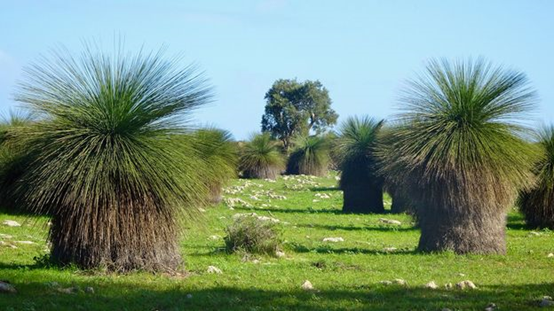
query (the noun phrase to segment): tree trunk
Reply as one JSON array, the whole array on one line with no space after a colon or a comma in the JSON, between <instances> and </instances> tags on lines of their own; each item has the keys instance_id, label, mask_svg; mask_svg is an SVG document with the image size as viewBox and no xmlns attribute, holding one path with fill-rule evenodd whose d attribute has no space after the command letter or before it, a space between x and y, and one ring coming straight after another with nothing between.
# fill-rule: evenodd
<instances>
[{"instance_id":1,"label":"tree trunk","mask_svg":"<svg viewBox=\"0 0 554 311\"><path fill-rule=\"evenodd\" d=\"M176 239L175 221L166 214L158 213L150 208L130 208L120 207L114 208L98 209L95 215L74 211L70 214L58 214L53 216L49 235L51 243L51 259L56 263L63 265L74 264L83 269L94 269L103 268L113 271L121 272L133 270L160 271L175 271L181 267L182 262Z\"/></svg>"},{"instance_id":2,"label":"tree trunk","mask_svg":"<svg viewBox=\"0 0 554 311\"><path fill-rule=\"evenodd\" d=\"M406 196L399 191L394 191L396 192L391 193L392 201L391 209L391 213L397 214L401 213L405 213L410 211L410 203Z\"/></svg>"},{"instance_id":3,"label":"tree trunk","mask_svg":"<svg viewBox=\"0 0 554 311\"><path fill-rule=\"evenodd\" d=\"M365 184L353 184L351 185L343 186L343 213L357 213L361 214L378 213L384 213L383 196L382 187L377 187Z\"/></svg>"},{"instance_id":4,"label":"tree trunk","mask_svg":"<svg viewBox=\"0 0 554 311\"><path fill-rule=\"evenodd\" d=\"M506 213L501 211L493 212L489 212L485 209L479 209L463 208L459 208L431 208L419 209L421 216L419 219L421 230L421 234L418 249L425 252L438 251L453 251L458 254L474 253L479 254L506 254L505 234L506 220ZM460 212L452 212L456 210Z\"/></svg>"},{"instance_id":5,"label":"tree trunk","mask_svg":"<svg viewBox=\"0 0 554 311\"><path fill-rule=\"evenodd\" d=\"M520 209L525 218L527 227L533 229L541 229L545 228L554 229L554 191L547 188L541 188L522 194L519 201Z\"/></svg>"},{"instance_id":6,"label":"tree trunk","mask_svg":"<svg viewBox=\"0 0 554 311\"><path fill-rule=\"evenodd\" d=\"M223 187L221 183L215 183L209 186L209 202L213 204L214 205L219 204L223 199Z\"/></svg>"}]
</instances>

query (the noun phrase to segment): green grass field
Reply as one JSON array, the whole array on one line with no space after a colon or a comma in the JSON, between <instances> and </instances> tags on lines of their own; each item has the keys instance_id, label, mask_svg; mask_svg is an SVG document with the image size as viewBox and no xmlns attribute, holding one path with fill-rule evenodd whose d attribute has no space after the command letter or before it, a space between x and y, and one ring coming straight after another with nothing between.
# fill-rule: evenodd
<instances>
[{"instance_id":1,"label":"green grass field","mask_svg":"<svg viewBox=\"0 0 554 311\"><path fill-rule=\"evenodd\" d=\"M226 198L242 198L248 206L238 205L231 209L224 203L204 211L202 221L187 222L182 247L187 273L181 276L141 273L122 275L48 267L39 259L48 252L46 241L46 220L0 213L0 221L13 220L20 222L22 227L0 226L0 279L11 282L18 290L18 294L0 294L0 310L442 310L484 310L489 303L495 303L499 310L537 310L542 296L554 296L554 258L547 255L554 252L554 237L551 231L532 232L525 229L521 216L516 211L510 212L507 232L508 252L506 256L455 255L451 253L423 254L415 252L420 234L407 215L340 215L342 193L336 189L335 176L324 178L299 177L280 179L276 182L236 180L227 189ZM251 213L278 218L282 225L285 257L279 258L228 254L223 251L224 228L231 223L234 213ZM478 288L473 290L445 289L443 284L463 281L472 280ZM384 285L379 282L402 278L408 285ZM400 226L382 224L378 218L394 219L403 222ZM308 279L316 289L307 292L300 287ZM223 274L207 274L207 266L217 266ZM423 285L434 280L440 289L427 289ZM326 237L342 237L342 242L322 242ZM81 289L73 293L67 293L62 290L74 286ZM93 287L94 293L84 292L85 287ZM25 244L16 241L29 241L35 244Z\"/></svg>"}]
</instances>

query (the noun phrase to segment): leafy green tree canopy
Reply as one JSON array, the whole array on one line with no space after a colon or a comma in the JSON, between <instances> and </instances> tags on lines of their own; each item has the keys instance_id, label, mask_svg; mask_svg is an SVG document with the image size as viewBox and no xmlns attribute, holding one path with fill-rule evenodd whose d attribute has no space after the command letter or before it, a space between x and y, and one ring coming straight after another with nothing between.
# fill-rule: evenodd
<instances>
[{"instance_id":1,"label":"leafy green tree canopy","mask_svg":"<svg viewBox=\"0 0 554 311\"><path fill-rule=\"evenodd\" d=\"M281 140L285 149L289 149L293 137L299 135L308 135L310 131L314 131L318 134L337 123L338 114L331 107L332 102L329 96L328 91L319 81L306 81L302 83L296 80L284 79L280 79L275 82L265 96L266 101L265 112L262 118L262 132L270 132L273 138Z\"/></svg>"}]
</instances>

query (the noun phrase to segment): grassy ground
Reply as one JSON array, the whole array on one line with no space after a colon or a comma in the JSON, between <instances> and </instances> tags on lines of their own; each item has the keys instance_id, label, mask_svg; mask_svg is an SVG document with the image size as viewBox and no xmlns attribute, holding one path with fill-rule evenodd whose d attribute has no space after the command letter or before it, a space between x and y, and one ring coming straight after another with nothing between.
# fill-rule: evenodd
<instances>
[{"instance_id":1,"label":"grassy ground","mask_svg":"<svg viewBox=\"0 0 554 311\"><path fill-rule=\"evenodd\" d=\"M554 259L546 256L554 251L553 232L545 231L534 233L524 229L520 214L510 212L508 228L508 254L504 256L457 256L451 253L421 254L415 252L419 236L408 215L340 215L342 193L335 189L336 179L331 176L327 178L312 178L306 177L283 179L276 182L236 180L228 189L227 198L240 198L249 203L245 206L237 205L232 209L224 204L205 210L203 223L190 223L182 240L182 249L189 274L185 277L139 273L117 275L46 267L34 258L47 254L45 219L33 219L0 213L0 223L8 219L22 222L22 227L0 227L0 280L10 281L19 291L16 295L0 294L0 310L312 310L440 310L445 307L454 310L483 310L490 303L495 303L499 310L539 310L538 301L545 295L554 296ZM282 258L264 257L244 258L240 255L232 255L222 252L224 229L232 220L234 214L252 212L277 218L282 222L286 256ZM455 283L469 279L479 287L474 290L444 289L444 283ZM52 282L58 282L61 288L76 286L82 289L75 293L62 293ZM382 285L380 281L403 278L409 285ZM386 225L378 222L381 217L402 221L402 226ZM300 288L306 279L314 285L316 291L305 291ZM434 280L441 288L436 290L425 289L423 285ZM223 274L210 274L205 271L212 265L221 269ZM345 241L333 243L321 241L327 237L341 237ZM94 294L82 291L87 287L94 287ZM287 197L270 199L268 194ZM23 244L16 241L29 241L35 244ZM331 198L320 198L319 194L326 194Z\"/></svg>"}]
</instances>

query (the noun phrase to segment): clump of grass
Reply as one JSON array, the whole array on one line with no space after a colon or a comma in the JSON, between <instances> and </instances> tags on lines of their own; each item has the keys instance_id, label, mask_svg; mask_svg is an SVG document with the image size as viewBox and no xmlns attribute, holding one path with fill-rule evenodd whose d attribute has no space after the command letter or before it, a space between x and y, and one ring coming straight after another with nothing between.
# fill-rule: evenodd
<instances>
[{"instance_id":1,"label":"clump of grass","mask_svg":"<svg viewBox=\"0 0 554 311\"><path fill-rule=\"evenodd\" d=\"M255 135L246 143L242 147L239 165L239 170L242 171L242 176L246 178L267 179L276 179L284 169L285 165L284 157L279 148L277 142L271 139L269 132Z\"/></svg>"},{"instance_id":2,"label":"clump of grass","mask_svg":"<svg viewBox=\"0 0 554 311\"><path fill-rule=\"evenodd\" d=\"M240 252L245 252L249 254L257 254L274 255L280 249L281 241L281 236L279 224L271 220L260 219L256 214L241 215L234 220L234 222L225 229L227 235L224 238L227 252L231 253Z\"/></svg>"},{"instance_id":3,"label":"clump of grass","mask_svg":"<svg viewBox=\"0 0 554 311\"><path fill-rule=\"evenodd\" d=\"M294 150L290 155L288 160L286 174L296 175L303 174L303 175L324 176L327 174L330 160L329 147L329 143L325 136L299 136L294 141Z\"/></svg>"}]
</instances>

